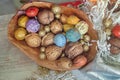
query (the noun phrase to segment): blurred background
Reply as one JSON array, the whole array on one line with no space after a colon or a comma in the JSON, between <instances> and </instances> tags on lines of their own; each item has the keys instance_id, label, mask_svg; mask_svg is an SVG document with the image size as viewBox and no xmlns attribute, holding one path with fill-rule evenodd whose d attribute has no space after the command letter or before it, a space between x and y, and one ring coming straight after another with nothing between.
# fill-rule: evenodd
<instances>
[{"instance_id":1,"label":"blurred background","mask_svg":"<svg viewBox=\"0 0 120 80\"><path fill-rule=\"evenodd\" d=\"M23 3L30 1L28 0L1 0L0 3L0 15L13 14L11 13L17 12L15 11L19 9L19 8L22 4ZM75 1L73 0L37 0L40 1L45 1L57 3L65 2L70 1Z\"/></svg>"}]
</instances>

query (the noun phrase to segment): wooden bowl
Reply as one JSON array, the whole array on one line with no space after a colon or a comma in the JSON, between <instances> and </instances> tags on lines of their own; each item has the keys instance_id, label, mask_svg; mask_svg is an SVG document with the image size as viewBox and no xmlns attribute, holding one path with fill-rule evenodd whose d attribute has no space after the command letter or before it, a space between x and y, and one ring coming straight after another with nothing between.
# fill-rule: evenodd
<instances>
[{"instance_id":1,"label":"wooden bowl","mask_svg":"<svg viewBox=\"0 0 120 80\"><path fill-rule=\"evenodd\" d=\"M10 22L8 26L8 39L26 55L34 61L41 66L54 70L70 70L77 69L82 67L84 66L78 67L73 66L69 69L59 68L61 67L57 66L56 61L50 61L46 59L44 60L40 60L39 57L39 48L32 48L28 46L25 42L26 41L19 41L15 39L14 34L15 29L16 29L18 17L20 16L20 12L18 11L13 17ZM77 16L81 19L85 21L89 24L89 28L88 33L90 36L92 40L97 40L97 34L94 30L92 26L92 24L85 13L82 11L77 9L65 7L61 6L62 10L62 14L63 13L67 15L71 15L73 14ZM28 7L33 6L45 8L52 8L50 7L54 4L53 3L45 2L30 2L32 3L28 3L24 5L19 9L22 10L26 10ZM88 60L87 64L88 63L93 60L96 55L96 42L90 42L93 44L90 48L90 51L84 56L86 56Z\"/></svg>"}]
</instances>

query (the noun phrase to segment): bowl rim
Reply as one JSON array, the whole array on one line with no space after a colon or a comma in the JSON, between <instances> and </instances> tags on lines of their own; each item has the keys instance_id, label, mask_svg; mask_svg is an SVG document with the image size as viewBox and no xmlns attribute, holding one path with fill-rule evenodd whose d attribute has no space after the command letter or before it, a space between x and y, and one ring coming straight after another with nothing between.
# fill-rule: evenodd
<instances>
[{"instance_id":1,"label":"bowl rim","mask_svg":"<svg viewBox=\"0 0 120 80\"><path fill-rule=\"evenodd\" d=\"M51 8L54 3L48 2L30 2L32 3L27 3L22 6L16 13L12 18L9 23L8 26L8 39L17 47L26 55L31 59L41 66L54 70L63 70L61 71L67 70L71 70L81 68L85 66L79 67L73 66L69 69L66 69L57 67L56 63L57 59L56 61L51 61L53 62L46 60L43 61L39 59L37 51L38 51L35 47L33 52L33 48L32 50L31 47L25 47L24 45L25 43L20 42L22 41L16 41L18 40L14 39L13 33L15 29L15 27L17 24L17 20L18 18L21 14L18 12L24 10L31 6L31 5L34 6L40 7L43 6L41 7L45 6ZM81 10L76 9L74 8L70 8L62 6L61 7L62 9L63 7L62 12L66 12L64 11L69 10L74 11L71 13L76 12L74 13L81 15L85 15L81 17L84 17L87 21L88 23L91 28L88 29L92 30L92 33L90 33L94 35L92 35L94 38L94 40L98 40L97 34L95 30L94 31L93 26L86 14ZM94 59L97 52L96 47L97 47L97 43L95 42L91 42L93 45L94 51L95 52L91 54L93 55L90 55L86 58L89 60L87 64L86 65ZM32 52L31 54L29 53ZM88 58L91 57L90 59ZM27 51L28 50L30 51ZM50 66L51 65L53 66Z\"/></svg>"}]
</instances>

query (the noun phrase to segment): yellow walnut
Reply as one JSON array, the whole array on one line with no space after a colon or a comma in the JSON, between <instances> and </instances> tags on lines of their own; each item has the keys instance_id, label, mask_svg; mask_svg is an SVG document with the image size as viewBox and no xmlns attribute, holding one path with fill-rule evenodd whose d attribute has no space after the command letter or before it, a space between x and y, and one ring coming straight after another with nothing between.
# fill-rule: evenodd
<instances>
[{"instance_id":1,"label":"yellow walnut","mask_svg":"<svg viewBox=\"0 0 120 80\"><path fill-rule=\"evenodd\" d=\"M65 32L68 31L68 30L73 28L74 26L69 24L65 24L64 23L63 28Z\"/></svg>"},{"instance_id":2,"label":"yellow walnut","mask_svg":"<svg viewBox=\"0 0 120 80\"><path fill-rule=\"evenodd\" d=\"M24 28L17 28L19 29L15 30L14 35L17 40L24 40L25 36L26 36L27 32Z\"/></svg>"},{"instance_id":3,"label":"yellow walnut","mask_svg":"<svg viewBox=\"0 0 120 80\"><path fill-rule=\"evenodd\" d=\"M73 15L69 16L67 19L67 23L73 25L77 24L80 20L77 16Z\"/></svg>"},{"instance_id":4,"label":"yellow walnut","mask_svg":"<svg viewBox=\"0 0 120 80\"><path fill-rule=\"evenodd\" d=\"M26 24L29 18L28 17L23 15L24 16L21 16L18 20L18 25L21 27L25 28L26 26Z\"/></svg>"}]
</instances>

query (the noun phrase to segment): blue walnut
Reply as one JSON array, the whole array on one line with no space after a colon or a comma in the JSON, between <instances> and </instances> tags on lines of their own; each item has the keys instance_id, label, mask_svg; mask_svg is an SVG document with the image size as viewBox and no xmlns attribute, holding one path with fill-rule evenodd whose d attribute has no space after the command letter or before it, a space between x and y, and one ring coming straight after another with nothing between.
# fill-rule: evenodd
<instances>
[{"instance_id":1,"label":"blue walnut","mask_svg":"<svg viewBox=\"0 0 120 80\"><path fill-rule=\"evenodd\" d=\"M81 37L81 35L78 31L77 29L73 28L69 30L66 32L66 37L69 41L73 42L77 42Z\"/></svg>"},{"instance_id":2,"label":"blue walnut","mask_svg":"<svg viewBox=\"0 0 120 80\"><path fill-rule=\"evenodd\" d=\"M65 35L61 34L57 34L56 36L55 34L54 41L54 42L57 46L62 47L66 45L66 39Z\"/></svg>"}]
</instances>

